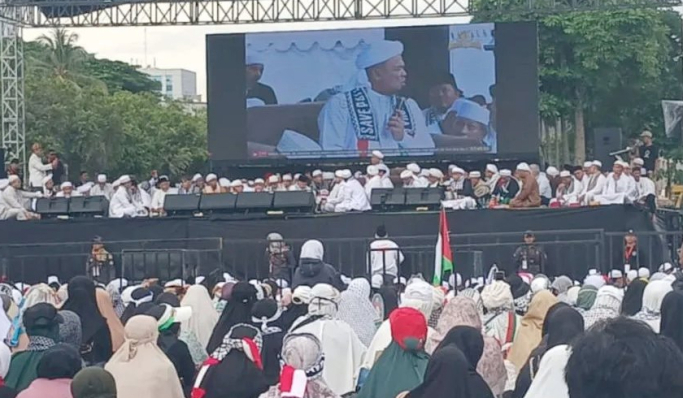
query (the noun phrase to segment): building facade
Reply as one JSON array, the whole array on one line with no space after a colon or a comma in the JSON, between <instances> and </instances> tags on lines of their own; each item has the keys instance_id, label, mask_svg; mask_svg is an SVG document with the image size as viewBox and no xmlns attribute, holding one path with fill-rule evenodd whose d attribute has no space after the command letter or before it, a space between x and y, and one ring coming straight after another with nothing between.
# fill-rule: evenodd
<instances>
[{"instance_id":1,"label":"building facade","mask_svg":"<svg viewBox=\"0 0 683 398\"><path fill-rule=\"evenodd\" d=\"M196 73L188 70L182 69L143 68L139 71L149 75L151 79L160 82L160 93L170 98L179 100L194 101L199 101L200 97L197 93Z\"/></svg>"}]
</instances>

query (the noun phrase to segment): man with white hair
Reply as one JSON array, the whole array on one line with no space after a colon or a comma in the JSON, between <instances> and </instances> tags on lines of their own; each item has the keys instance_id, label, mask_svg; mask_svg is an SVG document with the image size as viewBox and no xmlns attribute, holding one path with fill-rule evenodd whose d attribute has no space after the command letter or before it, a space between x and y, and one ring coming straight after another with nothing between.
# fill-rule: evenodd
<instances>
[{"instance_id":1,"label":"man with white hair","mask_svg":"<svg viewBox=\"0 0 683 398\"><path fill-rule=\"evenodd\" d=\"M320 144L324 151L342 151L341 156L365 156L369 152L376 149L389 150L396 154L407 155L413 154L433 155L434 143L427 129L422 111L413 99L402 97L397 94L405 87L406 75L405 64L402 57L404 47L402 42L383 40L371 43L358 54L356 65L361 77L367 78L367 83L359 83L350 90L336 95L329 99L319 114L318 123L320 134Z\"/></svg>"},{"instance_id":2,"label":"man with white hair","mask_svg":"<svg viewBox=\"0 0 683 398\"><path fill-rule=\"evenodd\" d=\"M369 165L366 170L367 176L366 181L364 188L369 199L372 197L372 190L376 188L382 188L382 178L379 174L379 168L375 165Z\"/></svg>"},{"instance_id":3,"label":"man with white hair","mask_svg":"<svg viewBox=\"0 0 683 398\"><path fill-rule=\"evenodd\" d=\"M118 180L119 185L110 202L109 211L109 218L119 218L136 217L138 214L138 210L133 202L131 190L132 188L132 179L127 175L123 175Z\"/></svg>"},{"instance_id":4,"label":"man with white hair","mask_svg":"<svg viewBox=\"0 0 683 398\"><path fill-rule=\"evenodd\" d=\"M60 191L56 194L56 197L68 198L82 196L81 193L74 189L74 187L72 183L68 181L62 183L60 187Z\"/></svg>"},{"instance_id":5,"label":"man with white hair","mask_svg":"<svg viewBox=\"0 0 683 398\"><path fill-rule=\"evenodd\" d=\"M113 197L114 191L112 185L107 182L107 176L104 174L99 174L97 177L97 183L91 188L90 192L90 196L104 196L107 200L111 200L112 195Z\"/></svg>"},{"instance_id":6,"label":"man with white hair","mask_svg":"<svg viewBox=\"0 0 683 398\"><path fill-rule=\"evenodd\" d=\"M598 195L595 195L594 200L598 202L602 205L611 204L620 204L627 203L632 196L633 196L636 189L635 182L631 177L624 174L624 170L629 167L629 164L621 160L617 160L613 166L613 171L608 176L602 193Z\"/></svg>"},{"instance_id":7,"label":"man with white hair","mask_svg":"<svg viewBox=\"0 0 683 398\"><path fill-rule=\"evenodd\" d=\"M492 193L495 190L497 182L500 177L498 167L494 164L487 164L484 175L485 177L484 181L489 187Z\"/></svg>"},{"instance_id":8,"label":"man with white hair","mask_svg":"<svg viewBox=\"0 0 683 398\"><path fill-rule=\"evenodd\" d=\"M532 175L535 177L537 182L539 186L539 193L541 197L542 204L547 205L553 197L552 190L550 182L544 173L541 172L538 164L531 164L530 167Z\"/></svg>"},{"instance_id":9,"label":"man with white hair","mask_svg":"<svg viewBox=\"0 0 683 398\"><path fill-rule=\"evenodd\" d=\"M510 201L510 208L523 208L540 207L541 202L538 183L531 173L531 169L527 163L522 162L517 166L516 171L522 181L522 188L518 195Z\"/></svg>"},{"instance_id":10,"label":"man with white hair","mask_svg":"<svg viewBox=\"0 0 683 398\"><path fill-rule=\"evenodd\" d=\"M21 181L17 175L11 175L9 179L4 179L0 180L0 220L16 219L19 220L35 219L40 217L37 214L29 212L18 198L21 195L16 190L21 187ZM13 183L9 183L11 179ZM17 183L17 178L19 182Z\"/></svg>"},{"instance_id":11,"label":"man with white hair","mask_svg":"<svg viewBox=\"0 0 683 398\"><path fill-rule=\"evenodd\" d=\"M371 210L371 206L367 195L361 184L354 177L349 169L343 169L340 175L344 182L340 189L340 202L334 206L334 212L364 211Z\"/></svg>"},{"instance_id":12,"label":"man with white hair","mask_svg":"<svg viewBox=\"0 0 683 398\"><path fill-rule=\"evenodd\" d=\"M586 205L590 204L593 199L595 195L601 194L604 188L606 181L606 179L601 170L602 164L599 160L594 160L596 161L591 162L591 166L588 171L588 177L585 186L584 191L581 196L581 201Z\"/></svg>"},{"instance_id":13,"label":"man with white hair","mask_svg":"<svg viewBox=\"0 0 683 398\"><path fill-rule=\"evenodd\" d=\"M54 163L43 164L42 158L43 154L43 150L41 145L37 143L34 143L31 148L32 152L28 162L29 182L29 186L32 188L38 188L42 187L42 180L47 174L53 170Z\"/></svg>"}]
</instances>

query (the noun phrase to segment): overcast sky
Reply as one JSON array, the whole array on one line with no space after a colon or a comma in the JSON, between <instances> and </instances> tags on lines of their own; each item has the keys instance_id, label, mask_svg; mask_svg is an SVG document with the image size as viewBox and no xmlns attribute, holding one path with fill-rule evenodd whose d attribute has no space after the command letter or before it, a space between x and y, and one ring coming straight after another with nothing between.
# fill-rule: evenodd
<instances>
[{"instance_id":1,"label":"overcast sky","mask_svg":"<svg viewBox=\"0 0 683 398\"><path fill-rule=\"evenodd\" d=\"M300 23L278 23L250 25L197 26L177 27L144 27L125 28L121 27L105 28L83 28L71 30L79 35L79 44L89 52L95 54L100 58L109 58L143 66L147 65L162 68L183 68L197 73L197 89L205 101L206 83L205 38L206 34L227 33L327 29L399 26L441 24L467 23L470 18L423 18L411 20L407 19L391 20ZM49 31L45 29L33 29L29 28L24 30L24 39L30 41Z\"/></svg>"}]
</instances>

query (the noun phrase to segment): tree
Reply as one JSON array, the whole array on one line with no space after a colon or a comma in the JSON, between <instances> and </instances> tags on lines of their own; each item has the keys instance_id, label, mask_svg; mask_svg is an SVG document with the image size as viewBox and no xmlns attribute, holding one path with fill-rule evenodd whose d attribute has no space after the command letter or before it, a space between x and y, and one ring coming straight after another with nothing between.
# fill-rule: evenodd
<instances>
[{"instance_id":1,"label":"tree","mask_svg":"<svg viewBox=\"0 0 683 398\"><path fill-rule=\"evenodd\" d=\"M56 28L51 31L50 35L42 35L38 38L38 42L46 46L49 52L47 58L43 61L47 67L51 68L54 75L62 79L67 79L76 72L79 71L86 58L87 52L81 47L76 45L78 38L77 34L68 32L65 28Z\"/></svg>"},{"instance_id":2,"label":"tree","mask_svg":"<svg viewBox=\"0 0 683 398\"><path fill-rule=\"evenodd\" d=\"M83 72L105 83L109 91L113 92L122 90L134 93L147 92L153 93L161 90L161 83L153 80L146 74L139 71L132 65L123 62L104 59L98 59L93 56L88 56L83 65Z\"/></svg>"}]
</instances>

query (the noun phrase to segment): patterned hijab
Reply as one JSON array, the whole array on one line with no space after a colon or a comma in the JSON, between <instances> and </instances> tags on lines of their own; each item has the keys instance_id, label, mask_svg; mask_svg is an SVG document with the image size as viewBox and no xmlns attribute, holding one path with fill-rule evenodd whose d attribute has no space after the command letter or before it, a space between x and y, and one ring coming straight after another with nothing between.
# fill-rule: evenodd
<instances>
[{"instance_id":1,"label":"patterned hijab","mask_svg":"<svg viewBox=\"0 0 683 398\"><path fill-rule=\"evenodd\" d=\"M584 316L585 328L588 329L596 323L602 320L617 318L620 314L621 306L624 294L623 290L610 285L599 288L593 307L582 315Z\"/></svg>"},{"instance_id":2,"label":"patterned hijab","mask_svg":"<svg viewBox=\"0 0 683 398\"><path fill-rule=\"evenodd\" d=\"M337 314L337 318L349 324L364 345L369 346L376 332L376 323L379 321L377 313L369 299L371 290L370 285L366 279L362 278L357 278L352 280L345 291L341 293L341 299L339 305L339 310Z\"/></svg>"}]
</instances>

